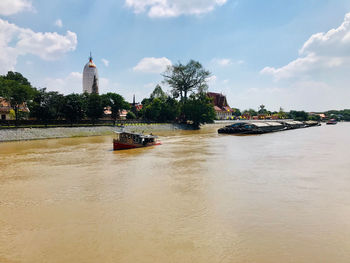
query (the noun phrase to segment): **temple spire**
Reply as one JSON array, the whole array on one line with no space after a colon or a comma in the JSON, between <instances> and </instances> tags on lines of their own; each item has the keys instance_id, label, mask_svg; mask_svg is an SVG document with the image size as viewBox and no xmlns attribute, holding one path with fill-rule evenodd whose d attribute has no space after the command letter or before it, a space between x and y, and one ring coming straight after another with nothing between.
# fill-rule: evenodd
<instances>
[{"instance_id":1,"label":"temple spire","mask_svg":"<svg viewBox=\"0 0 350 263\"><path fill-rule=\"evenodd\" d=\"M89 59L91 62L93 58L92 57L91 50L90 53Z\"/></svg>"}]
</instances>

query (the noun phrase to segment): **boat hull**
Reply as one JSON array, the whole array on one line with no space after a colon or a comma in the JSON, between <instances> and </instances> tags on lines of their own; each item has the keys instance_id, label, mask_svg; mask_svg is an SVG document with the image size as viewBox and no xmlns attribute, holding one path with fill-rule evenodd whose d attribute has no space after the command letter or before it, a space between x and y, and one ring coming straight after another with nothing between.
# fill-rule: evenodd
<instances>
[{"instance_id":1,"label":"boat hull","mask_svg":"<svg viewBox=\"0 0 350 263\"><path fill-rule=\"evenodd\" d=\"M132 144L122 143L116 140L113 140L113 150L122 150L131 149L147 147L152 146L161 145L161 142L158 142L148 143L144 145L142 144Z\"/></svg>"}]
</instances>

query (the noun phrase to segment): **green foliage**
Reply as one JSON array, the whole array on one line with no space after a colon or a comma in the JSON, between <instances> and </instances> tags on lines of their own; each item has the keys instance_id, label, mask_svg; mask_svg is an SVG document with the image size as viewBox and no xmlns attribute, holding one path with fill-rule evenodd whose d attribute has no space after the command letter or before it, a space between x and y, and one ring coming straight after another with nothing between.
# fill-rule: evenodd
<instances>
[{"instance_id":1,"label":"green foliage","mask_svg":"<svg viewBox=\"0 0 350 263\"><path fill-rule=\"evenodd\" d=\"M9 71L6 76L1 76L6 80L12 80L19 84L27 86L31 86L30 82L20 73L16 72Z\"/></svg>"},{"instance_id":2,"label":"green foliage","mask_svg":"<svg viewBox=\"0 0 350 263\"><path fill-rule=\"evenodd\" d=\"M86 98L86 116L92 120L92 123L95 123L98 118L102 117L104 110L104 105L103 107L101 96L100 97L97 93L93 93L91 94L85 94Z\"/></svg>"},{"instance_id":3,"label":"green foliage","mask_svg":"<svg viewBox=\"0 0 350 263\"><path fill-rule=\"evenodd\" d=\"M46 92L46 88L36 90L35 88L33 99L28 105L30 110L30 116L42 120L46 124L49 120L53 120L57 119L63 115L62 111L64 102L64 96L56 92Z\"/></svg>"},{"instance_id":4,"label":"green foliage","mask_svg":"<svg viewBox=\"0 0 350 263\"><path fill-rule=\"evenodd\" d=\"M259 114L253 109L251 109L243 111L243 115L256 116Z\"/></svg>"},{"instance_id":5,"label":"green foliage","mask_svg":"<svg viewBox=\"0 0 350 263\"><path fill-rule=\"evenodd\" d=\"M180 106L177 100L166 95L166 93L162 91L161 87L158 84L155 89L151 94L150 98L147 98L142 101L143 107L141 113L143 118L154 121L165 122L170 121L170 122L174 121L179 116L180 112Z\"/></svg>"},{"instance_id":6,"label":"green foliage","mask_svg":"<svg viewBox=\"0 0 350 263\"><path fill-rule=\"evenodd\" d=\"M152 100L156 98L158 98L162 100L166 100L167 99L167 95L162 89L160 85L156 85L156 86L153 92L151 93L150 98Z\"/></svg>"},{"instance_id":7,"label":"green foliage","mask_svg":"<svg viewBox=\"0 0 350 263\"><path fill-rule=\"evenodd\" d=\"M134 113L130 111L130 112L127 113L126 118L126 119L131 120L136 119L136 117L135 113Z\"/></svg>"},{"instance_id":8,"label":"green foliage","mask_svg":"<svg viewBox=\"0 0 350 263\"><path fill-rule=\"evenodd\" d=\"M237 117L242 115L241 111L237 108L232 108L233 110L233 115Z\"/></svg>"},{"instance_id":9,"label":"green foliage","mask_svg":"<svg viewBox=\"0 0 350 263\"><path fill-rule=\"evenodd\" d=\"M129 110L130 108L130 106L128 102L126 102L122 96L118 94L114 93L109 93L101 95L102 103L105 106L111 107L112 117L115 121L118 117L119 119L119 112L122 110Z\"/></svg>"},{"instance_id":10,"label":"green foliage","mask_svg":"<svg viewBox=\"0 0 350 263\"><path fill-rule=\"evenodd\" d=\"M215 118L215 113L211 100L203 93L199 93L195 95L194 94L190 95L189 99L183 104L183 111L182 111L186 119L192 122L195 128L199 128L200 124L209 123L213 122Z\"/></svg>"},{"instance_id":11,"label":"green foliage","mask_svg":"<svg viewBox=\"0 0 350 263\"><path fill-rule=\"evenodd\" d=\"M20 117L20 107L26 107L27 102L33 97L34 91L27 79L19 73L10 71L4 76L0 76L0 96L6 98L10 103L12 108L14 109L15 113L16 125L18 120Z\"/></svg>"},{"instance_id":12,"label":"green foliage","mask_svg":"<svg viewBox=\"0 0 350 263\"><path fill-rule=\"evenodd\" d=\"M307 113L304 111L299 111L291 110L289 113L289 118L293 119L297 121L304 121L308 120L308 113Z\"/></svg>"},{"instance_id":13,"label":"green foliage","mask_svg":"<svg viewBox=\"0 0 350 263\"><path fill-rule=\"evenodd\" d=\"M186 101L188 95L192 92L202 92L206 91L208 87L207 82L210 72L204 69L200 63L191 59L186 65L179 63L168 67L167 71L163 74L164 82L168 84L172 89L172 93L174 98L180 97L180 101Z\"/></svg>"},{"instance_id":14,"label":"green foliage","mask_svg":"<svg viewBox=\"0 0 350 263\"><path fill-rule=\"evenodd\" d=\"M262 105L259 106L258 114L267 114L268 112L265 107L266 106L262 104Z\"/></svg>"},{"instance_id":15,"label":"green foliage","mask_svg":"<svg viewBox=\"0 0 350 263\"><path fill-rule=\"evenodd\" d=\"M288 117L286 113L284 112L283 108L280 107L280 109L278 113L277 114L279 119L286 119Z\"/></svg>"},{"instance_id":16,"label":"green foliage","mask_svg":"<svg viewBox=\"0 0 350 263\"><path fill-rule=\"evenodd\" d=\"M345 109L343 110L336 111L338 110L332 110L325 112L325 115L329 118L335 118L339 120L350 121L350 109Z\"/></svg>"},{"instance_id":17,"label":"green foliage","mask_svg":"<svg viewBox=\"0 0 350 263\"><path fill-rule=\"evenodd\" d=\"M64 105L62 111L64 116L66 120L71 121L69 122L74 123L80 120L84 117L84 100L83 95L73 93L68 95L64 97Z\"/></svg>"},{"instance_id":18,"label":"green foliage","mask_svg":"<svg viewBox=\"0 0 350 263\"><path fill-rule=\"evenodd\" d=\"M319 121L321 120L321 117L318 115L309 115L308 118L308 120Z\"/></svg>"}]
</instances>

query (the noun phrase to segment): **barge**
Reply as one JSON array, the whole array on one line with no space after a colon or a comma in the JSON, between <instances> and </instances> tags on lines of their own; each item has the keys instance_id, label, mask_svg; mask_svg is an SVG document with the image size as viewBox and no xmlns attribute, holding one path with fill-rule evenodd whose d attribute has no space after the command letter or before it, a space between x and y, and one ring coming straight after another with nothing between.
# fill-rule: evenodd
<instances>
[{"instance_id":1,"label":"barge","mask_svg":"<svg viewBox=\"0 0 350 263\"><path fill-rule=\"evenodd\" d=\"M299 122L301 121L278 121L274 122L272 121L270 122L240 122L229 125L219 129L217 133L236 134L260 134L280 131L287 130L310 127L313 126L317 126L321 125L317 122L313 121Z\"/></svg>"}]
</instances>

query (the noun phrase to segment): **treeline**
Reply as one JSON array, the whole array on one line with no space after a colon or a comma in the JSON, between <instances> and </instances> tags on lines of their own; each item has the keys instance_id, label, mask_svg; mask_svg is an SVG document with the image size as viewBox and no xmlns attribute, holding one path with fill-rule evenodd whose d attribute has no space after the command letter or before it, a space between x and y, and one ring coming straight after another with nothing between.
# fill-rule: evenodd
<instances>
[{"instance_id":1,"label":"treeline","mask_svg":"<svg viewBox=\"0 0 350 263\"><path fill-rule=\"evenodd\" d=\"M65 120L70 123L76 123L86 118L90 119L92 123L103 116L106 109L110 110L112 119L115 120L119 118L120 111L130 109L129 103L125 101L121 95L114 93L109 93L101 95L95 94L77 94L73 93L68 95L64 95L53 91L48 92L45 88L39 89L32 87L29 81L19 73L15 72L9 72L4 76L0 76L0 96L6 99L10 104L13 109L16 122L22 118L34 118L41 121L45 124L55 120ZM29 108L29 112L25 109Z\"/></svg>"},{"instance_id":2,"label":"treeline","mask_svg":"<svg viewBox=\"0 0 350 263\"><path fill-rule=\"evenodd\" d=\"M324 114L330 118L335 119L339 121L343 120L346 121L350 121L350 109L346 109L342 110L332 110L325 112L326 113Z\"/></svg>"},{"instance_id":3,"label":"treeline","mask_svg":"<svg viewBox=\"0 0 350 263\"><path fill-rule=\"evenodd\" d=\"M165 93L159 85L156 86L149 98L145 98L142 102L143 107L140 112L141 118L161 122L182 122L190 123L197 129L201 124L213 122L215 118L215 113L211 99L207 97L206 93L208 89L207 81L211 73L203 68L199 62L192 60L185 64L179 63L168 67L166 71L162 76L164 77L163 83L164 83L171 87L170 94Z\"/></svg>"},{"instance_id":4,"label":"treeline","mask_svg":"<svg viewBox=\"0 0 350 263\"><path fill-rule=\"evenodd\" d=\"M216 118L211 99L206 96L206 92L208 88L207 83L210 72L204 69L200 63L192 60L186 65L179 63L169 67L163 75L165 83L171 87L171 94L166 94L158 84L150 97L143 100L142 103L143 108L138 110L125 101L121 95L114 93L109 93L101 95L84 93L85 94L74 94L64 95L54 91L47 91L45 88L39 89L32 87L29 81L19 73L15 72L9 72L4 76L0 76L0 96L10 102L16 122L23 117L34 118L44 123L49 123L55 120L65 120L70 123L79 123L80 120L90 119L93 124L104 115L104 111L110 111L110 115L113 120L118 120L121 110L130 110L126 117L130 119L136 118L145 120L163 122L182 122L189 123L197 128L203 123L211 122ZM26 112L25 107L29 107L29 113Z\"/></svg>"},{"instance_id":5,"label":"treeline","mask_svg":"<svg viewBox=\"0 0 350 263\"><path fill-rule=\"evenodd\" d=\"M266 109L264 105L260 105L258 110L250 109L242 111L242 112L238 109L234 109L234 115L237 117L248 116L252 117L257 116L275 116L279 119L291 119L300 121L313 120L317 121L321 121L321 117L320 114L324 114L326 119L335 119L339 121L350 121L350 109L346 109L337 111L338 110L332 110L324 112L310 114L310 113L304 111L300 111L292 110L286 113L281 107L279 111L270 111Z\"/></svg>"}]
</instances>

